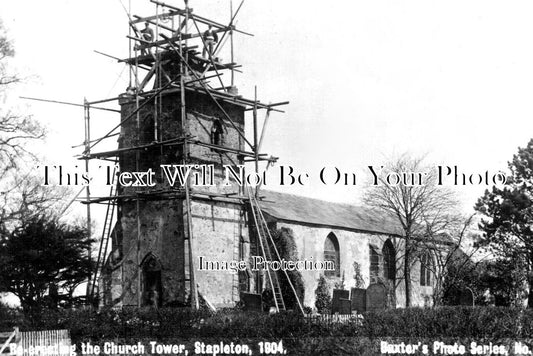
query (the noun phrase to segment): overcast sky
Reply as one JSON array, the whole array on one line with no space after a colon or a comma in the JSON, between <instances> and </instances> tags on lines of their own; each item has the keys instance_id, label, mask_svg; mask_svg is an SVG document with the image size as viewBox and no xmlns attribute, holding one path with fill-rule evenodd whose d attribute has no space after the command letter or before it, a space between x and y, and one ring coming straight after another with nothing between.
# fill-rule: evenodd
<instances>
[{"instance_id":1,"label":"overcast sky","mask_svg":"<svg viewBox=\"0 0 533 356\"><path fill-rule=\"evenodd\" d=\"M237 18L237 27L256 36L235 35L236 61L244 67L235 80L240 94L253 99L253 88L257 84L259 97L264 102L291 101L284 114L272 113L263 150L280 158L279 164L291 166L316 178L322 166L336 166L345 171L363 174L367 165L381 165L387 157L405 152L415 155L427 155L427 162L459 167L465 174L503 170L519 146L525 146L533 134L533 3L529 1L384 1L246 0ZM128 56L127 17L120 0L71 1L67 0L1 0L0 15L16 48L16 67L29 79L11 98L20 95L82 103L85 96L89 101L115 96L126 89L129 71L122 64L92 51L97 50L121 58ZM83 142L83 109L18 100L14 103L48 125L50 133L43 151L47 162L73 166L82 163L73 158L81 150L70 147ZM279 187L273 182L268 188L335 201L357 203L364 184L353 187L324 186L315 179L303 187ZM229 0L206 1L189 0L196 13L225 23L229 21ZM92 111L93 138L100 136L119 121L118 115ZM459 189L465 210L469 210L486 186L470 186ZM131 0L132 13L144 16L155 14L155 6L147 0ZM98 150L112 149L117 141L111 140ZM171 4L182 7L183 1L167 0ZM221 55L228 62L227 52ZM121 1L128 8L128 0Z\"/></svg>"}]
</instances>

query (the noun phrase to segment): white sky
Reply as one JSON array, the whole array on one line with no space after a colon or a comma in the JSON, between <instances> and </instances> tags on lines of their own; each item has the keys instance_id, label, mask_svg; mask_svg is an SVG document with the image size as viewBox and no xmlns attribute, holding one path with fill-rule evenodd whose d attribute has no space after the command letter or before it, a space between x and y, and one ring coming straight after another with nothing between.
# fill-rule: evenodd
<instances>
[{"instance_id":1,"label":"white sky","mask_svg":"<svg viewBox=\"0 0 533 356\"><path fill-rule=\"evenodd\" d=\"M533 135L533 1L383 1L247 0L238 16L237 27L256 36L235 35L236 59L244 67L235 80L241 94L252 99L254 85L258 86L259 98L265 102L291 101L284 114L272 113L263 150L280 158L279 164L291 165L316 177L322 166L336 166L344 170L362 173L366 165L381 165L385 157L408 151L415 155L428 155L428 161L459 167L467 173L502 170L520 145L524 147ZM19 95L82 103L85 96L89 101L115 96L127 86L127 70L113 60L92 52L96 50L122 58L128 55L127 18L119 0L70 1L66 0L1 0L0 15L16 47L16 63L21 73L29 77L28 84L18 90ZM50 135L42 151L48 161L70 166L83 163L72 159L79 151L70 147L83 142L83 109L20 100L20 105L37 119L48 124ZM273 189L330 200L357 203L363 187L323 186L315 180L304 188L268 186ZM196 13L226 23L229 19L229 0L189 0ZM118 115L92 111L93 137L98 137L118 122ZM465 209L469 211L486 186L460 188ZM131 0L133 13L145 16L155 14L155 7L147 0ZM183 1L167 0L170 4L183 7ZM98 150L113 149L111 145Z\"/></svg>"}]
</instances>

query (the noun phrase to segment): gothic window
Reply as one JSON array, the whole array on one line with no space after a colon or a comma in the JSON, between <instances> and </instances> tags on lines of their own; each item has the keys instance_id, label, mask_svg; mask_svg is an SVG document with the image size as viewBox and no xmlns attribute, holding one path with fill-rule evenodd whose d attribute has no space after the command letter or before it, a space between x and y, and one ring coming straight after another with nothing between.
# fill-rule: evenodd
<instances>
[{"instance_id":1,"label":"gothic window","mask_svg":"<svg viewBox=\"0 0 533 356\"><path fill-rule=\"evenodd\" d=\"M385 243L382 250L383 258L383 275L386 280L394 280L396 277L396 254L395 249L390 239L388 239Z\"/></svg>"},{"instance_id":2,"label":"gothic window","mask_svg":"<svg viewBox=\"0 0 533 356\"><path fill-rule=\"evenodd\" d=\"M339 245L338 241L336 237L332 232L326 238L324 245L324 260L333 262L336 269L331 271L327 270L324 272L325 276L330 277L336 277L334 276L340 277L340 256Z\"/></svg>"},{"instance_id":3,"label":"gothic window","mask_svg":"<svg viewBox=\"0 0 533 356\"><path fill-rule=\"evenodd\" d=\"M224 145L224 128L222 123L220 119L216 119L213 123L211 131L211 144L215 145L220 146Z\"/></svg>"},{"instance_id":4,"label":"gothic window","mask_svg":"<svg viewBox=\"0 0 533 356\"><path fill-rule=\"evenodd\" d=\"M431 256L429 252L425 252L420 258L420 285L423 286L431 286L431 277L432 271L431 273L432 267L433 265Z\"/></svg>"},{"instance_id":5,"label":"gothic window","mask_svg":"<svg viewBox=\"0 0 533 356\"><path fill-rule=\"evenodd\" d=\"M380 256L375 246L370 245L369 248L370 272L369 270L370 279L370 283L374 283L378 282L379 278L379 272Z\"/></svg>"},{"instance_id":6,"label":"gothic window","mask_svg":"<svg viewBox=\"0 0 533 356\"><path fill-rule=\"evenodd\" d=\"M162 295L161 272L161 265L157 257L150 253L144 259L141 265L142 271L142 296L143 306L149 306L160 307L162 303Z\"/></svg>"}]
</instances>

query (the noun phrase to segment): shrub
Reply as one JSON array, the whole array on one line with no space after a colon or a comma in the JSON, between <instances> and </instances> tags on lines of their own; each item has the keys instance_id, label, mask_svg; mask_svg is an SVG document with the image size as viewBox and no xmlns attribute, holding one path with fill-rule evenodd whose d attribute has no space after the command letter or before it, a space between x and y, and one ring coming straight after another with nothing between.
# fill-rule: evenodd
<instances>
[{"instance_id":1,"label":"shrub","mask_svg":"<svg viewBox=\"0 0 533 356\"><path fill-rule=\"evenodd\" d=\"M22 312L18 309L10 307L1 303L0 304L0 332L5 331L9 331L13 329L13 327L17 326L23 323L23 319Z\"/></svg>"},{"instance_id":2,"label":"shrub","mask_svg":"<svg viewBox=\"0 0 533 356\"><path fill-rule=\"evenodd\" d=\"M303 302L305 293L305 288L302 277L301 272L297 270L292 271L286 271L287 275L281 272L278 273L278 278L286 309L299 310L299 306L293 291L286 276L288 276L301 303ZM272 231L272 236L281 258L287 260L298 261L298 253L292 230L288 228L282 227L281 229Z\"/></svg>"},{"instance_id":3,"label":"shrub","mask_svg":"<svg viewBox=\"0 0 533 356\"><path fill-rule=\"evenodd\" d=\"M363 323L360 330L361 334L372 337L380 337L384 336L395 337L426 337L430 338L441 337L479 337L494 338L515 337L520 334L527 335L525 330L530 330L533 317L533 313L519 309L491 307L441 307L432 309L415 308L403 309L392 309L365 313Z\"/></svg>"},{"instance_id":4,"label":"shrub","mask_svg":"<svg viewBox=\"0 0 533 356\"><path fill-rule=\"evenodd\" d=\"M316 287L315 294L316 298L315 305L319 313L328 313L331 308L331 298L327 281L325 277L322 274L319 279L317 289Z\"/></svg>"},{"instance_id":5,"label":"shrub","mask_svg":"<svg viewBox=\"0 0 533 356\"><path fill-rule=\"evenodd\" d=\"M341 338L346 337L392 338L435 339L460 337L494 340L506 338L528 337L533 334L533 310L501 307L440 307L432 309L413 308L405 309L393 309L364 313L364 319L341 323L331 323L305 318L295 312L285 312L272 315L265 313L224 310L214 313L184 309L128 309L116 310L110 309L97 311L90 309L66 310L59 309L47 311L38 326L32 325L24 319L23 313L17 310L1 311L6 318L0 317L0 330L8 331L17 325L22 331L31 330L43 330L68 329L74 342L112 340L159 340L173 338L188 339L199 338L259 338L263 339L331 337Z\"/></svg>"}]
</instances>

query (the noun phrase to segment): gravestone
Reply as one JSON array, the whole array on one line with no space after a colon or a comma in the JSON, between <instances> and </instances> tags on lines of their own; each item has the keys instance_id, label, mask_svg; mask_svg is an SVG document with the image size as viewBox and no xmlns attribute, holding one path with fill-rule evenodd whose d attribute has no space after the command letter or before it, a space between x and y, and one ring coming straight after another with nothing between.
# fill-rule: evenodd
<instances>
[{"instance_id":1,"label":"gravestone","mask_svg":"<svg viewBox=\"0 0 533 356\"><path fill-rule=\"evenodd\" d=\"M372 311L379 310L387 308L387 304L388 296L387 289L384 284L378 283L380 284L372 284L367 288L366 293L366 311Z\"/></svg>"},{"instance_id":2,"label":"gravestone","mask_svg":"<svg viewBox=\"0 0 533 356\"><path fill-rule=\"evenodd\" d=\"M243 301L244 305L244 310L249 311L262 311L262 299L260 294L246 293L241 293L241 300Z\"/></svg>"},{"instance_id":3,"label":"gravestone","mask_svg":"<svg viewBox=\"0 0 533 356\"><path fill-rule=\"evenodd\" d=\"M352 288L351 291L351 305L352 311L357 311L357 313L361 314L365 312L366 310L366 289L358 288Z\"/></svg>"},{"instance_id":4,"label":"gravestone","mask_svg":"<svg viewBox=\"0 0 533 356\"><path fill-rule=\"evenodd\" d=\"M339 314L343 315L347 315L351 314L351 299L341 298L339 300Z\"/></svg>"},{"instance_id":5,"label":"gravestone","mask_svg":"<svg viewBox=\"0 0 533 356\"><path fill-rule=\"evenodd\" d=\"M468 289L462 289L459 296L459 305L464 306L473 306L474 304L474 297L472 291Z\"/></svg>"},{"instance_id":6,"label":"gravestone","mask_svg":"<svg viewBox=\"0 0 533 356\"><path fill-rule=\"evenodd\" d=\"M333 292L332 304L331 313L334 314L336 313L343 314L341 311L341 303L342 305L341 299L344 299L349 300L349 293L351 293L347 290L339 289L334 289ZM351 313L346 313L349 314Z\"/></svg>"}]
</instances>

